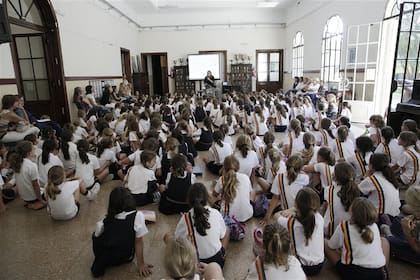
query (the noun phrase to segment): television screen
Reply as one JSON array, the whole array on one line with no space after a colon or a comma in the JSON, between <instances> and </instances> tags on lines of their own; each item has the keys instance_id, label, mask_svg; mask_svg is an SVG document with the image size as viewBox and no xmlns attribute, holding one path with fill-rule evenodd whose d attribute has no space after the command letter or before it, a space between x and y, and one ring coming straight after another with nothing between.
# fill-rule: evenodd
<instances>
[{"instance_id":1,"label":"television screen","mask_svg":"<svg viewBox=\"0 0 420 280\"><path fill-rule=\"evenodd\" d=\"M201 54L199 55L189 55L188 60L189 80L204 80L205 76L207 75L207 71L211 71L215 79L220 79L220 59L219 54Z\"/></svg>"}]
</instances>

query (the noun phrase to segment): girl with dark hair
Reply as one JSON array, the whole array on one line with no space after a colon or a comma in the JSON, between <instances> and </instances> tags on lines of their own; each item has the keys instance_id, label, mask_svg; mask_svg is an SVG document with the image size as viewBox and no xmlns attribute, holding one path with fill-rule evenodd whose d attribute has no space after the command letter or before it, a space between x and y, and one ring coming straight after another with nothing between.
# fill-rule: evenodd
<instances>
[{"instance_id":1,"label":"girl with dark hair","mask_svg":"<svg viewBox=\"0 0 420 280\"><path fill-rule=\"evenodd\" d=\"M331 148L336 138L333 133L331 128L332 126L332 122L329 118L325 118L321 120L321 127L320 127L318 136L317 141L317 145L327 147Z\"/></svg>"},{"instance_id":2,"label":"girl with dark hair","mask_svg":"<svg viewBox=\"0 0 420 280\"><path fill-rule=\"evenodd\" d=\"M374 154L370 157L369 166L369 172L370 176L366 177L359 185L360 191L372 201L377 211L379 216L386 214L392 217L396 216L400 214L400 207L401 205L399 196L398 185L394 174L388 163L387 158L385 154Z\"/></svg>"},{"instance_id":3,"label":"girl with dark hair","mask_svg":"<svg viewBox=\"0 0 420 280\"><path fill-rule=\"evenodd\" d=\"M381 133L383 140L377 147L375 150L375 153L382 153L386 155L387 159L388 162L391 166L396 164L404 150L399 144L398 146L398 141L395 137L394 131L391 127L387 126L381 129Z\"/></svg>"},{"instance_id":4,"label":"girl with dark hair","mask_svg":"<svg viewBox=\"0 0 420 280\"><path fill-rule=\"evenodd\" d=\"M195 147L197 151L208 151L210 148L213 142L213 135L212 122L210 118L206 117L203 122L203 127L199 130L201 131L199 139L197 143L195 143Z\"/></svg>"},{"instance_id":5,"label":"girl with dark hair","mask_svg":"<svg viewBox=\"0 0 420 280\"><path fill-rule=\"evenodd\" d=\"M93 241L93 248L95 259L91 267L91 271L94 277L99 277L104 275L107 268L125 263L131 262L136 257L137 268L142 277L147 277L151 275L153 266L149 264L145 263L143 252L144 247L143 238L148 232L145 222L144 216L141 212L136 210L136 205L134 200L127 188L117 187L111 191L109 198L109 203L106 218L96 223L96 229L92 237Z\"/></svg>"},{"instance_id":6,"label":"girl with dark hair","mask_svg":"<svg viewBox=\"0 0 420 280\"><path fill-rule=\"evenodd\" d=\"M412 185L420 184L420 173L419 169L420 157L420 149L416 146L417 140L417 136L414 132L408 131L404 131L400 133L398 140L398 144L404 148L404 152L401 154L400 158L396 164L392 168L395 173L401 171L399 176L397 179L402 187L405 189Z\"/></svg>"},{"instance_id":7,"label":"girl with dark hair","mask_svg":"<svg viewBox=\"0 0 420 280\"><path fill-rule=\"evenodd\" d=\"M361 194L355 181L355 172L353 167L346 162L338 162L334 168L334 183L324 189L324 203L323 208L325 209L324 220L324 231L326 236L329 237L333 234L336 228L342 220L347 220L350 218L350 214L349 210L352 203Z\"/></svg>"},{"instance_id":8,"label":"girl with dark hair","mask_svg":"<svg viewBox=\"0 0 420 280\"><path fill-rule=\"evenodd\" d=\"M251 280L259 280L262 274L265 280L286 279L305 280L306 276L302 268L301 264L291 251L291 239L289 234L285 227L280 226L278 222L272 222L272 223L265 225L263 232L263 247L265 252L264 257L258 257L253 263L250 268L246 279Z\"/></svg>"},{"instance_id":9,"label":"girl with dark hair","mask_svg":"<svg viewBox=\"0 0 420 280\"><path fill-rule=\"evenodd\" d=\"M40 186L45 186L48 181L48 172L51 167L55 166L59 166L64 167L62 162L58 156L57 156L59 149L57 142L53 140L48 139L44 141L42 148L42 154L38 157L37 162L38 169L39 175L39 180Z\"/></svg>"},{"instance_id":10,"label":"girl with dark hair","mask_svg":"<svg viewBox=\"0 0 420 280\"><path fill-rule=\"evenodd\" d=\"M216 175L219 175L224 161L227 156L232 155L233 151L231 146L223 141L224 134L219 130L213 133L214 142L211 147L209 151L209 158L204 158L203 160L206 164L206 166L210 172Z\"/></svg>"},{"instance_id":11,"label":"girl with dark hair","mask_svg":"<svg viewBox=\"0 0 420 280\"><path fill-rule=\"evenodd\" d=\"M383 238L381 238L378 227L375 222L378 216L375 207L372 202L365 198L357 198L352 204L350 209L351 217L349 221L342 221L340 225L336 229L330 240L325 240L325 254L331 264L335 264L337 270L342 279L372 279L383 280L388 279L387 264L389 260L389 243Z\"/></svg>"},{"instance_id":12,"label":"girl with dark hair","mask_svg":"<svg viewBox=\"0 0 420 280\"><path fill-rule=\"evenodd\" d=\"M20 141L16 146L16 151L11 155L9 160L10 166L15 173L16 186L18 190L20 196L25 202L25 207L36 210L44 208L45 204L42 198L42 194L40 186L38 179L39 177L38 172L37 165L31 161L34 151L32 143L28 141Z\"/></svg>"},{"instance_id":13,"label":"girl with dark hair","mask_svg":"<svg viewBox=\"0 0 420 280\"><path fill-rule=\"evenodd\" d=\"M247 175L248 177L252 177L254 173L255 168L257 168L259 164L257 153L253 149L253 145L251 139L248 135L242 134L237 137L236 143L236 150L234 155L241 163L237 172Z\"/></svg>"},{"instance_id":14,"label":"girl with dark hair","mask_svg":"<svg viewBox=\"0 0 420 280\"><path fill-rule=\"evenodd\" d=\"M183 215L177 225L175 232L175 238L188 237L197 250L200 261L206 263L217 262L223 269L225 258L225 250L227 247L229 240L229 232L219 211L207 205L208 199L208 193L206 187L201 183L196 183L191 186L187 198L189 206L193 208Z\"/></svg>"},{"instance_id":15,"label":"girl with dark hair","mask_svg":"<svg viewBox=\"0 0 420 280\"><path fill-rule=\"evenodd\" d=\"M187 195L189 190L191 186L195 181L195 175L191 173L186 171L188 162L186 157L182 154L178 154L173 157L171 161L171 172L167 176L166 185L160 185L161 197L159 204L159 211L162 213L167 215L179 213L183 213L187 212L190 208L187 202Z\"/></svg>"},{"instance_id":16,"label":"girl with dark hair","mask_svg":"<svg viewBox=\"0 0 420 280\"><path fill-rule=\"evenodd\" d=\"M240 222L245 222L251 218L253 214L253 208L250 202L252 188L250 179L247 175L239 173L238 170L240 165L238 160L233 155L226 157L223 164L222 175L217 181L216 185L213 192L213 196L217 198L221 197L221 211L223 216L235 217Z\"/></svg>"},{"instance_id":17,"label":"girl with dark hair","mask_svg":"<svg viewBox=\"0 0 420 280\"><path fill-rule=\"evenodd\" d=\"M303 139L303 134L302 130L301 123L298 119L291 119L288 134L288 138L282 146L283 150L283 153L288 157L300 151L304 148Z\"/></svg>"},{"instance_id":18,"label":"girl with dark hair","mask_svg":"<svg viewBox=\"0 0 420 280\"><path fill-rule=\"evenodd\" d=\"M317 155L320 148L319 147L319 146L314 145L316 144L316 140L314 135L310 132L305 132L303 136L304 150L303 148L300 152L304 165L312 164L316 162L317 160Z\"/></svg>"},{"instance_id":19,"label":"girl with dark hair","mask_svg":"<svg viewBox=\"0 0 420 280\"><path fill-rule=\"evenodd\" d=\"M275 108L273 113L272 114L272 118L274 126L274 131L277 132L285 132L289 124L289 116L287 110L285 106L279 103L275 105Z\"/></svg>"},{"instance_id":20,"label":"girl with dark hair","mask_svg":"<svg viewBox=\"0 0 420 280\"><path fill-rule=\"evenodd\" d=\"M97 146L97 155L99 162L100 168L101 170L106 169L108 169L108 173L113 175L113 179L119 179L118 172L117 158L115 150L113 148L113 141L111 137L103 137Z\"/></svg>"},{"instance_id":21,"label":"girl with dark hair","mask_svg":"<svg viewBox=\"0 0 420 280\"><path fill-rule=\"evenodd\" d=\"M318 194L309 188L302 188L297 194L295 201L295 207L285 211L277 213L274 217L280 225L288 229L292 241L296 256L302 264L302 268L307 276L313 276L319 274L322 268L324 260L324 246L323 242L324 234L323 230L324 220L321 214L317 213L320 206Z\"/></svg>"},{"instance_id":22,"label":"girl with dark hair","mask_svg":"<svg viewBox=\"0 0 420 280\"><path fill-rule=\"evenodd\" d=\"M350 157L354 155L354 147L355 149L354 143L350 140L349 135L349 131L347 127L343 125L337 129L337 137L335 140L332 144L332 148L331 148L335 155L337 161L341 161L349 159Z\"/></svg>"},{"instance_id":23,"label":"girl with dark hair","mask_svg":"<svg viewBox=\"0 0 420 280\"><path fill-rule=\"evenodd\" d=\"M77 153L78 153L76 144L72 142L73 138L73 131L69 129L63 129L60 142L60 151L58 156L63 163L63 165L65 169L66 175L70 175L74 173L77 155Z\"/></svg>"},{"instance_id":24,"label":"girl with dark hair","mask_svg":"<svg viewBox=\"0 0 420 280\"><path fill-rule=\"evenodd\" d=\"M268 128L266 124L267 119L265 117L262 109L260 106L256 106L254 111L252 115L251 121L252 125L253 126L257 136L263 136L268 130Z\"/></svg>"},{"instance_id":25,"label":"girl with dark hair","mask_svg":"<svg viewBox=\"0 0 420 280\"><path fill-rule=\"evenodd\" d=\"M347 158L347 162L351 164L354 168L356 173L356 183L360 183L368 174L368 166L370 159L372 155L373 143L370 137L366 136L361 136L356 139L356 149L351 157Z\"/></svg>"},{"instance_id":26,"label":"girl with dark hair","mask_svg":"<svg viewBox=\"0 0 420 280\"><path fill-rule=\"evenodd\" d=\"M385 125L384 118L380 115L372 115L369 119L370 122L368 130L369 131L369 135L372 140L373 144L375 148L380 144L381 140L381 130Z\"/></svg>"}]
</instances>

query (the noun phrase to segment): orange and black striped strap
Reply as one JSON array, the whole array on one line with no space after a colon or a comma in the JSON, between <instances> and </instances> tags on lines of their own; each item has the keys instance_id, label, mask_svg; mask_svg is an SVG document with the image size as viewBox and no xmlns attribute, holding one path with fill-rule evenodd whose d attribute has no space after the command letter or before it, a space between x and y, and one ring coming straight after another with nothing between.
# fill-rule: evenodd
<instances>
[{"instance_id":1,"label":"orange and black striped strap","mask_svg":"<svg viewBox=\"0 0 420 280\"><path fill-rule=\"evenodd\" d=\"M328 225L328 232L329 236L332 236L334 229L334 207L333 203L334 191L334 186L330 185L332 186L329 186L328 201L328 205L330 212L330 221Z\"/></svg>"},{"instance_id":2,"label":"orange and black striped strap","mask_svg":"<svg viewBox=\"0 0 420 280\"><path fill-rule=\"evenodd\" d=\"M325 164L325 171L327 182L327 186L332 186L332 177L329 165L327 164Z\"/></svg>"},{"instance_id":3,"label":"orange and black striped strap","mask_svg":"<svg viewBox=\"0 0 420 280\"><path fill-rule=\"evenodd\" d=\"M197 246L194 231L192 218L190 212L188 212L184 214L184 216L188 232L189 237L191 242L195 247L197 250Z\"/></svg>"},{"instance_id":4,"label":"orange and black striped strap","mask_svg":"<svg viewBox=\"0 0 420 280\"><path fill-rule=\"evenodd\" d=\"M259 256L258 255L255 262L256 268L256 269L258 276L258 280L266 280L266 276L265 274L263 261L261 260Z\"/></svg>"},{"instance_id":5,"label":"orange and black striped strap","mask_svg":"<svg viewBox=\"0 0 420 280\"><path fill-rule=\"evenodd\" d=\"M384 214L385 207L385 200L384 193L382 187L379 183L377 179L374 175L370 176L369 177L377 192L378 196L378 204L379 202L378 209L378 215L380 215Z\"/></svg>"},{"instance_id":6,"label":"orange and black striped strap","mask_svg":"<svg viewBox=\"0 0 420 280\"><path fill-rule=\"evenodd\" d=\"M279 174L278 179L280 193L283 209L284 210L289 208L288 205L286 196L285 192L284 183L284 176L283 174Z\"/></svg>"},{"instance_id":7,"label":"orange and black striped strap","mask_svg":"<svg viewBox=\"0 0 420 280\"><path fill-rule=\"evenodd\" d=\"M328 138L326 132L322 129L320 129L320 132L322 136L324 144L323 142L323 144L326 146L328 146Z\"/></svg>"},{"instance_id":8,"label":"orange and black striped strap","mask_svg":"<svg viewBox=\"0 0 420 280\"><path fill-rule=\"evenodd\" d=\"M336 139L337 148L339 155L340 159L344 159L344 156L341 144L342 143L338 140L340 139Z\"/></svg>"},{"instance_id":9,"label":"orange and black striped strap","mask_svg":"<svg viewBox=\"0 0 420 280\"><path fill-rule=\"evenodd\" d=\"M385 154L390 164L391 160L391 155L389 147L386 143L382 142L384 149Z\"/></svg>"},{"instance_id":10,"label":"orange and black striped strap","mask_svg":"<svg viewBox=\"0 0 420 280\"><path fill-rule=\"evenodd\" d=\"M290 157L292 152L293 144L293 138L290 131L289 133L288 131L289 145L288 157Z\"/></svg>"},{"instance_id":11,"label":"orange and black striped strap","mask_svg":"<svg viewBox=\"0 0 420 280\"><path fill-rule=\"evenodd\" d=\"M342 221L341 224L341 229L343 233L344 242L345 256L345 264L347 265L352 264L353 259L352 252L351 242L348 223L347 221Z\"/></svg>"},{"instance_id":12,"label":"orange and black striped strap","mask_svg":"<svg viewBox=\"0 0 420 280\"><path fill-rule=\"evenodd\" d=\"M255 112L253 115L254 119L254 120L256 131L255 130L256 135L257 135L261 134L259 132L259 125L258 120Z\"/></svg>"},{"instance_id":13,"label":"orange and black striped strap","mask_svg":"<svg viewBox=\"0 0 420 280\"><path fill-rule=\"evenodd\" d=\"M356 159L359 165L362 172L362 175L365 176L366 174L366 167L364 163L362 158L358 152L355 152Z\"/></svg>"},{"instance_id":14,"label":"orange and black striped strap","mask_svg":"<svg viewBox=\"0 0 420 280\"><path fill-rule=\"evenodd\" d=\"M412 158L413 162L413 168L414 166L413 174L412 178L408 184L409 185L413 184L416 180L418 171L419 171L419 165L417 156L411 151L410 150L406 150L407 154Z\"/></svg>"},{"instance_id":15,"label":"orange and black striped strap","mask_svg":"<svg viewBox=\"0 0 420 280\"><path fill-rule=\"evenodd\" d=\"M218 153L216 147L212 146L214 147L211 148L214 156L215 162L216 164L220 164L220 158Z\"/></svg>"},{"instance_id":16,"label":"orange and black striped strap","mask_svg":"<svg viewBox=\"0 0 420 280\"><path fill-rule=\"evenodd\" d=\"M287 223L287 225L290 237L291 243L292 248L291 248L294 253L296 257L298 257L296 247L296 243L294 231L294 227L295 219L294 217L290 217Z\"/></svg>"}]
</instances>

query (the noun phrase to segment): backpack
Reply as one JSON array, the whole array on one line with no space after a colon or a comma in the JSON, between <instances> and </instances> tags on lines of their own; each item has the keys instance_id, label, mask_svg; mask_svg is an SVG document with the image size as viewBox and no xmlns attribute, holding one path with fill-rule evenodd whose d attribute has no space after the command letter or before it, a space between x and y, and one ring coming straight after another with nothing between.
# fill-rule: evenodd
<instances>
[{"instance_id":1,"label":"backpack","mask_svg":"<svg viewBox=\"0 0 420 280\"><path fill-rule=\"evenodd\" d=\"M255 202L255 203L253 206L253 216L256 217L263 217L266 213L269 207L269 203L267 198L265 194L262 194Z\"/></svg>"},{"instance_id":2,"label":"backpack","mask_svg":"<svg viewBox=\"0 0 420 280\"><path fill-rule=\"evenodd\" d=\"M230 231L230 240L236 241L243 240L245 236L245 225L239 222L235 217L231 217L227 215L225 216L224 217L224 221L226 225L227 225Z\"/></svg>"}]
</instances>

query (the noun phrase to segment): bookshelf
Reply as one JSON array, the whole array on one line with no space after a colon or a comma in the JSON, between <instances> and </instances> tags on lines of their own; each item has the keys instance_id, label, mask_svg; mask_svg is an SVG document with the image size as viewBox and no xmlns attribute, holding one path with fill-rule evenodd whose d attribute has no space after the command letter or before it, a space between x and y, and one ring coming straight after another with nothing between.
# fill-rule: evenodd
<instances>
[{"instance_id":1,"label":"bookshelf","mask_svg":"<svg viewBox=\"0 0 420 280\"><path fill-rule=\"evenodd\" d=\"M193 89L195 92L195 81L189 81L188 76L189 78L188 70L188 66L176 66L174 67L175 75L175 88L176 92L181 93L190 93Z\"/></svg>"},{"instance_id":2,"label":"bookshelf","mask_svg":"<svg viewBox=\"0 0 420 280\"><path fill-rule=\"evenodd\" d=\"M231 68L230 79L232 86L236 86L241 88L244 93L248 93L252 91L252 64L244 64L240 63L242 64L231 64Z\"/></svg>"}]
</instances>

